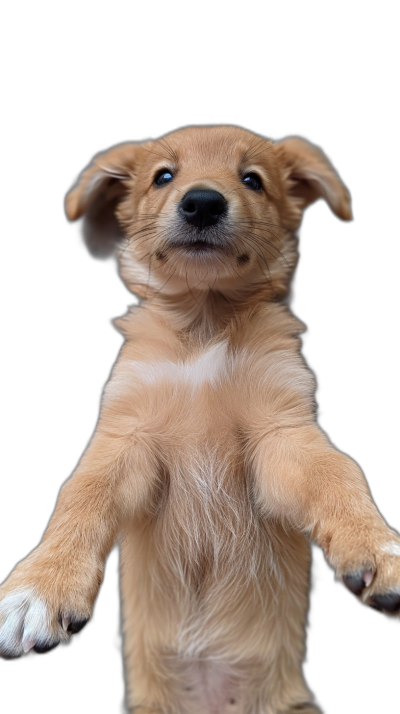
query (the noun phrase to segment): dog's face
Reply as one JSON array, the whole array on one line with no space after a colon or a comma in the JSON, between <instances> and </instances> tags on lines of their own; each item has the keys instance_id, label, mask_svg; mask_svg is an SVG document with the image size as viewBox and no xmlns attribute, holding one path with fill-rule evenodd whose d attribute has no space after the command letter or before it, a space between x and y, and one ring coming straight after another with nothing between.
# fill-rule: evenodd
<instances>
[{"instance_id":1,"label":"dog's face","mask_svg":"<svg viewBox=\"0 0 400 714\"><path fill-rule=\"evenodd\" d=\"M191 127L174 132L156 141L118 146L96 157L77 185L66 198L67 217L74 219L86 213L88 241L97 243L113 227L112 216L116 216L124 235L120 256L121 274L130 288L141 295L153 291L180 292L186 289L247 290L262 285L276 295L284 295L297 258L295 232L300 223L304 208L319 197L324 197L336 215L343 219L351 219L349 194L331 165L321 151L304 140L294 138L274 143L237 127Z\"/></svg>"}]
</instances>

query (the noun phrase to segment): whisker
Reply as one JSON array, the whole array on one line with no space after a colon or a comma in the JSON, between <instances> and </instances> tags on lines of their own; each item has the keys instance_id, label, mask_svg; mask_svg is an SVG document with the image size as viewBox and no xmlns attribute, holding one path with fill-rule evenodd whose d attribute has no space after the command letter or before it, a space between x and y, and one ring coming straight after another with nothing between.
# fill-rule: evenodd
<instances>
[{"instance_id":1,"label":"whisker","mask_svg":"<svg viewBox=\"0 0 400 714\"><path fill-rule=\"evenodd\" d=\"M252 143L248 149L244 153L242 157L242 162L245 163L250 162L258 155L264 152L258 152L258 149L264 144L266 144L266 139L262 138L255 140L254 144ZM267 146L264 147L267 148Z\"/></svg>"},{"instance_id":2,"label":"whisker","mask_svg":"<svg viewBox=\"0 0 400 714\"><path fill-rule=\"evenodd\" d=\"M178 162L178 156L176 152L170 145L167 141L165 137L162 137L159 141L165 146L169 154L173 161L177 164Z\"/></svg>"},{"instance_id":3,"label":"whisker","mask_svg":"<svg viewBox=\"0 0 400 714\"><path fill-rule=\"evenodd\" d=\"M257 256L263 260L266 266L269 276L269 281L270 279L270 273L268 264L266 259L262 252L260 253L258 252L257 247L257 246L251 238L247 238L247 242L245 238L243 238L243 241L249 245L256 252Z\"/></svg>"},{"instance_id":4,"label":"whisker","mask_svg":"<svg viewBox=\"0 0 400 714\"><path fill-rule=\"evenodd\" d=\"M280 250L269 241L265 239L250 231L243 231L242 233L244 237L252 240L254 244L258 246L261 250L266 249L270 254L273 258L284 257ZM274 254L274 250L278 254L276 255Z\"/></svg>"}]
</instances>

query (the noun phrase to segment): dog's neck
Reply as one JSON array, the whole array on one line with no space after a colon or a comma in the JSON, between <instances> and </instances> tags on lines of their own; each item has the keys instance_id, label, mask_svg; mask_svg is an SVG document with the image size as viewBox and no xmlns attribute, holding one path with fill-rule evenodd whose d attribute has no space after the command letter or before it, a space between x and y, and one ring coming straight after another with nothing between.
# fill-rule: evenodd
<instances>
[{"instance_id":1,"label":"dog's neck","mask_svg":"<svg viewBox=\"0 0 400 714\"><path fill-rule=\"evenodd\" d=\"M166 345L182 358L213 343L225 341L235 347L248 343L254 331L263 333L265 339L268 332L284 334L292 340L293 335L303 332L304 327L292 314L288 306L287 295L281 296L273 295L265 288L246 296L234 294L227 295L215 291L203 292L199 295L189 292L173 296L158 295L142 300L140 307L135 307L122 319L115 321L116 326L129 342L133 341L137 346L141 343L146 343L147 354L152 351L147 343L158 344L154 351L164 350Z\"/></svg>"},{"instance_id":2,"label":"dog's neck","mask_svg":"<svg viewBox=\"0 0 400 714\"><path fill-rule=\"evenodd\" d=\"M297 264L298 257L296 235L286 236L280 260L268 266L268 272L256 269L238 281L237 276L223 284L199 287L186 281L176 281L162 277L158 279L154 273L149 276L148 270L123 258L119 263L119 270L121 277L129 289L139 297L141 306L140 313L161 322L171 331L184 340L192 338L201 342L222 339L240 330L256 313L263 312L265 321L275 306L284 306L288 313L291 280ZM134 321L138 319L137 311L134 311L135 317L131 314Z\"/></svg>"},{"instance_id":3,"label":"dog's neck","mask_svg":"<svg viewBox=\"0 0 400 714\"><path fill-rule=\"evenodd\" d=\"M271 292L269 287L264 286L256 290L240 291L188 290L172 294L157 294L144 300L142 304L172 329L176 333L189 334L198 339L206 341L223 337L224 333L231 331L233 325L239 326L248 319L261 304L282 302L283 297Z\"/></svg>"}]
</instances>

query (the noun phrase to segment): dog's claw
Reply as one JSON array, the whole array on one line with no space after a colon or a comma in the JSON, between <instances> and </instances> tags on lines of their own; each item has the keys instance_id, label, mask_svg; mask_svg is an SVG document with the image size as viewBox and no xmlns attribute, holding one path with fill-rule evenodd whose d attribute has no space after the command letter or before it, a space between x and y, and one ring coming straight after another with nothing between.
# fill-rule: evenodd
<instances>
[{"instance_id":1,"label":"dog's claw","mask_svg":"<svg viewBox=\"0 0 400 714\"><path fill-rule=\"evenodd\" d=\"M62 619L62 626L64 631L68 631L68 628L71 621L69 617L65 616L63 616Z\"/></svg>"},{"instance_id":2,"label":"dog's claw","mask_svg":"<svg viewBox=\"0 0 400 714\"><path fill-rule=\"evenodd\" d=\"M358 596L363 592L363 590L371 584L374 576L373 570L367 569L369 570L360 571L353 573L349 573L343 576L344 583L349 590L354 594Z\"/></svg>"},{"instance_id":3,"label":"dog's claw","mask_svg":"<svg viewBox=\"0 0 400 714\"><path fill-rule=\"evenodd\" d=\"M72 616L62 615L61 620L62 627L64 631L70 634L75 634L81 631L88 622L89 618L77 619Z\"/></svg>"},{"instance_id":4,"label":"dog's claw","mask_svg":"<svg viewBox=\"0 0 400 714\"><path fill-rule=\"evenodd\" d=\"M31 638L30 638L23 640L22 645L23 650L25 654L29 652L34 646L35 644L35 640Z\"/></svg>"}]
</instances>

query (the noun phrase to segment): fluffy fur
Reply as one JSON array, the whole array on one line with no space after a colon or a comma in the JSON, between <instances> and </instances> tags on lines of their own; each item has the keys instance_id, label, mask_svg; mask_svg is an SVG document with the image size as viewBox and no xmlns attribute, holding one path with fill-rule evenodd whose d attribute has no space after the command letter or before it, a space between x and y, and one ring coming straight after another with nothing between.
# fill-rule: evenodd
<instances>
[{"instance_id":1,"label":"fluffy fur","mask_svg":"<svg viewBox=\"0 0 400 714\"><path fill-rule=\"evenodd\" d=\"M15 568L0 590L0 653L9 658L29 650L46 651L79 630L90 616L101 581L106 557L117 538L120 544L127 699L129 710L149 714L308 714L319 711L302 675L309 586L310 538L323 548L328 561L361 601L391 614L400 608L400 537L388 527L376 509L359 466L334 448L315 422L314 380L300 353L301 324L290 312L286 300L297 257L297 232L305 207L322 196L340 219L351 219L349 192L321 150L297 137L274 143L235 126L181 129L159 140L118 146L97 156L66 198L66 212L71 221L85 215L85 236L91 251L104 254L116 248L122 278L142 302L116 323L126 339L105 390L97 430L75 473L62 489L55 511L40 546ZM213 190L224 197L228 209L211 225L192 225L181 212L182 200L192 190ZM164 170L168 177L161 183L157 179Z\"/></svg>"}]
</instances>

